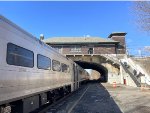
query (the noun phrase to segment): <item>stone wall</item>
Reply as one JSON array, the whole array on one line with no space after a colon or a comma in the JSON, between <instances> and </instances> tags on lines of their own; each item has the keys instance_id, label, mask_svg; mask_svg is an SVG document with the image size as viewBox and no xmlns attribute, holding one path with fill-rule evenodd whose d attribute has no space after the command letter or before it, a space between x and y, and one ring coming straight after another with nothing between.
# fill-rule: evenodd
<instances>
[{"instance_id":1,"label":"stone wall","mask_svg":"<svg viewBox=\"0 0 150 113\"><path fill-rule=\"evenodd\" d=\"M117 84L121 83L120 69L108 63L105 63L105 66L108 70L108 83L113 84L113 82L116 82Z\"/></svg>"},{"instance_id":2,"label":"stone wall","mask_svg":"<svg viewBox=\"0 0 150 113\"><path fill-rule=\"evenodd\" d=\"M100 74L98 71L92 70L91 75L91 80L95 80L99 79L101 75Z\"/></svg>"}]
</instances>

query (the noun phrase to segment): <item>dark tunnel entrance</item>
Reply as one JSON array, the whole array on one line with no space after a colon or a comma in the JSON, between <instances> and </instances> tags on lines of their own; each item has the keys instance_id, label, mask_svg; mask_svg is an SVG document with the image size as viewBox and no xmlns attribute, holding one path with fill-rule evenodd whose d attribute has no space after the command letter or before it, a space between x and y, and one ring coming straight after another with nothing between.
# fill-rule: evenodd
<instances>
[{"instance_id":1,"label":"dark tunnel entrance","mask_svg":"<svg viewBox=\"0 0 150 113\"><path fill-rule=\"evenodd\" d=\"M92 69L97 71L101 74L101 78L100 78L96 81L103 82L107 82L108 80L108 72L107 68L106 68L100 64L95 63L91 62L79 61L74 61L83 68L86 69Z\"/></svg>"}]
</instances>

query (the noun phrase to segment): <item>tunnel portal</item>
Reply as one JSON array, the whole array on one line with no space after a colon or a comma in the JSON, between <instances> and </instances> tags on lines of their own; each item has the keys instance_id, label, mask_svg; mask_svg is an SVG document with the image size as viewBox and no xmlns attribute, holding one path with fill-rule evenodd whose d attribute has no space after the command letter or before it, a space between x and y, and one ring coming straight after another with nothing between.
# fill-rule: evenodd
<instances>
[{"instance_id":1,"label":"tunnel portal","mask_svg":"<svg viewBox=\"0 0 150 113\"><path fill-rule=\"evenodd\" d=\"M98 71L101 75L101 79L100 77L97 81L103 82L107 82L108 80L108 72L107 67L106 69L103 65L91 62L79 61L74 61L83 68L86 69L92 69Z\"/></svg>"}]
</instances>

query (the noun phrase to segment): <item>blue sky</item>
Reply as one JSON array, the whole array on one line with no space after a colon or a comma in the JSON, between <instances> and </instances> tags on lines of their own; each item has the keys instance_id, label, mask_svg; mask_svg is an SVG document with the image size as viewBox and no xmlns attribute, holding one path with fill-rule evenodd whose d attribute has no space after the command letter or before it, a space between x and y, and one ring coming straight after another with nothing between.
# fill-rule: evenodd
<instances>
[{"instance_id":1,"label":"blue sky","mask_svg":"<svg viewBox=\"0 0 150 113\"><path fill-rule=\"evenodd\" d=\"M56 1L56 2L49 1L43 2L37 1L39 2L20 2L2 2L1 0L0 5L0 14L1 14L15 23L24 29L38 38L41 33L44 34L45 38L47 38L59 36L82 36L86 35L102 37L103 38L107 38L110 33L115 32L125 32L127 33L126 38L127 47L132 53L137 52L137 50L142 48L144 46L150 46L150 39L148 33L144 32L142 32L136 28L136 26L134 23L134 16L131 11L133 3L131 2L122 2L104 1L106 2L99 1L95 2L89 1L85 2L77 1L73 2L73 1L64 2L64 1L60 2Z\"/></svg>"}]
</instances>

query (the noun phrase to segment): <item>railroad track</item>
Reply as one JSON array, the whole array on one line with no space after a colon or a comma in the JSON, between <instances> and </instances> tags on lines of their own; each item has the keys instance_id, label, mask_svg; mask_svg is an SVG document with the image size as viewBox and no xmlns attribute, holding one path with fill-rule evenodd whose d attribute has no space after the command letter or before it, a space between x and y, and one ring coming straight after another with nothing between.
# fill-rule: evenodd
<instances>
[{"instance_id":1,"label":"railroad track","mask_svg":"<svg viewBox=\"0 0 150 113\"><path fill-rule=\"evenodd\" d=\"M73 109L78 103L84 95L88 89L89 87L89 85L84 85L86 86L83 86L77 90L69 94L62 98L51 104L46 105L31 113L71 113L71 112ZM63 106L66 105L66 106L65 110L64 108L65 107L61 108ZM69 105L68 103L69 101Z\"/></svg>"}]
</instances>

